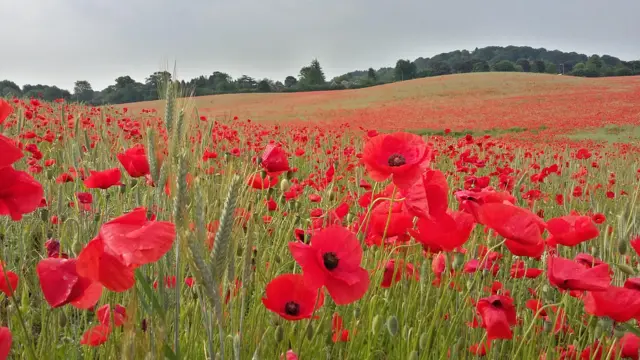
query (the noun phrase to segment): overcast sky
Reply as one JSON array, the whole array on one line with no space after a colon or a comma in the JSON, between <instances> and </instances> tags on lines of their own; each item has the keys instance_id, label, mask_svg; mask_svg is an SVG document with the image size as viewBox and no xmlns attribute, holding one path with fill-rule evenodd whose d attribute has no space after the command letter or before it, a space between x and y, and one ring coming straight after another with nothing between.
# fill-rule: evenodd
<instances>
[{"instance_id":1,"label":"overcast sky","mask_svg":"<svg viewBox=\"0 0 640 360\"><path fill-rule=\"evenodd\" d=\"M626 60L640 59L640 20L640 0L455 0L445 1L423 0L0 0L0 79L10 79L19 85L40 83L54 85L72 90L74 80L87 80L99 91L112 83L117 76L129 75L140 82L155 70L171 68L177 62L178 78L187 79L217 70L227 72L235 77L245 74L257 78L265 77L283 81L287 75L297 75L300 68L317 57L329 78L352 70L393 66L398 58L428 57L443 52L493 45L524 45L592 54L608 54Z\"/></svg>"}]
</instances>

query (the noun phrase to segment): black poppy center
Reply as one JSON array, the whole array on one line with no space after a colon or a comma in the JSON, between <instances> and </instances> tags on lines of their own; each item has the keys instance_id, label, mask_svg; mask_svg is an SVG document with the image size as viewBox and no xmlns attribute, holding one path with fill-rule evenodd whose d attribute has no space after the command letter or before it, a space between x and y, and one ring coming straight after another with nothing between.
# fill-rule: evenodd
<instances>
[{"instance_id":1,"label":"black poppy center","mask_svg":"<svg viewBox=\"0 0 640 360\"><path fill-rule=\"evenodd\" d=\"M328 252L323 255L323 261L326 269L332 271L330 270L334 270L338 266L339 260L336 254L332 252Z\"/></svg>"},{"instance_id":2,"label":"black poppy center","mask_svg":"<svg viewBox=\"0 0 640 360\"><path fill-rule=\"evenodd\" d=\"M492 306L494 307L501 308L502 306L502 304L500 300L493 300L491 303Z\"/></svg>"},{"instance_id":3,"label":"black poppy center","mask_svg":"<svg viewBox=\"0 0 640 360\"><path fill-rule=\"evenodd\" d=\"M388 165L392 167L396 167L401 166L406 164L406 160L404 156L400 154L392 154L388 159Z\"/></svg>"},{"instance_id":4,"label":"black poppy center","mask_svg":"<svg viewBox=\"0 0 640 360\"><path fill-rule=\"evenodd\" d=\"M292 301L285 303L285 313L288 315L293 316L297 316L300 312L300 305L297 303Z\"/></svg>"}]
</instances>

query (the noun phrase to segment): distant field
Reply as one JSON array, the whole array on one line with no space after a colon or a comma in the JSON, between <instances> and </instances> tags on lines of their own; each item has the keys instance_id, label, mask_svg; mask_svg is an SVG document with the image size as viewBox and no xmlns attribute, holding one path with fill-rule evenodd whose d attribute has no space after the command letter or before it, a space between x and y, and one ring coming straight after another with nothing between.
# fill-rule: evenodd
<instances>
[{"instance_id":1,"label":"distant field","mask_svg":"<svg viewBox=\"0 0 640 360\"><path fill-rule=\"evenodd\" d=\"M382 129L401 129L422 130L428 133L448 128L454 131L513 129L535 129L538 135L547 136L551 133L563 135L581 129L605 126L626 126L640 125L640 77L590 79L556 75L517 73L478 73L420 79L357 90L281 94L240 94L199 97L194 100L201 114L211 117L236 116L262 122L325 122L330 121L347 122L354 126ZM145 108L155 108L161 112L164 106L162 100L124 105L135 111Z\"/></svg>"}]
</instances>

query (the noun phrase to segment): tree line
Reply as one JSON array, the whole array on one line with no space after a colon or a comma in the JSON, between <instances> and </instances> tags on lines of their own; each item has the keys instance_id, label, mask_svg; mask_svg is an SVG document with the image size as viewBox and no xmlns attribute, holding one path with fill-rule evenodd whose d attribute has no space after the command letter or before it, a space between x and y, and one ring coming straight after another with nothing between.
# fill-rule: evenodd
<instances>
[{"instance_id":1,"label":"tree line","mask_svg":"<svg viewBox=\"0 0 640 360\"><path fill-rule=\"evenodd\" d=\"M216 71L207 76L200 76L188 81L180 80L180 86L196 96L233 93L317 91L367 87L387 83L425 77L474 72L528 72L558 74L587 77L599 77L640 75L640 60L632 61L624 61L609 55L586 55L573 52L568 53L556 50L551 51L522 46L511 46L503 47L494 46L474 49L473 51L461 50L440 54L430 58L419 58L413 61L402 59L397 61L395 67L384 67L377 70L372 68L362 71L354 71L334 78L328 81L318 60L314 58L309 65L301 68L297 76L287 76L283 82L265 78L260 80L244 75L235 79L227 73ZM122 76L115 79L115 83L100 91L94 90L89 82L85 80L76 81L72 92L55 86L26 84L21 88L14 82L7 80L0 81L0 97L15 97L38 98L50 101L60 98L88 103L93 105L114 104L153 100L161 98L160 85L172 80L172 74L166 71L158 71L148 76L144 82L139 82L128 76Z\"/></svg>"}]
</instances>

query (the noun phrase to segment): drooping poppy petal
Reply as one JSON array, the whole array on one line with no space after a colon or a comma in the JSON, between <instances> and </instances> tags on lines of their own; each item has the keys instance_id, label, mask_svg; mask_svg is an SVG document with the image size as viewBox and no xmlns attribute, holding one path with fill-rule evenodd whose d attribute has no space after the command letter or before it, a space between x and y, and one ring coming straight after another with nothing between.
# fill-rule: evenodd
<instances>
[{"instance_id":1,"label":"drooping poppy petal","mask_svg":"<svg viewBox=\"0 0 640 360\"><path fill-rule=\"evenodd\" d=\"M134 286L135 281L133 268L123 264L118 257L106 249L102 239L99 237L90 241L81 252L78 257L77 270L80 275L87 278L100 283L105 287L114 292L121 292L129 289Z\"/></svg>"},{"instance_id":2,"label":"drooping poppy petal","mask_svg":"<svg viewBox=\"0 0 640 360\"><path fill-rule=\"evenodd\" d=\"M417 217L424 218L431 216L437 217L446 213L448 206L448 184L444 175L440 170L427 170L417 182L413 186L402 189L402 193L405 199L405 205L408 211Z\"/></svg>"},{"instance_id":3,"label":"drooping poppy petal","mask_svg":"<svg viewBox=\"0 0 640 360\"><path fill-rule=\"evenodd\" d=\"M1 98L0 99L0 126L4 122L13 111L13 107L10 104L10 103L5 100Z\"/></svg>"},{"instance_id":4,"label":"drooping poppy petal","mask_svg":"<svg viewBox=\"0 0 640 360\"><path fill-rule=\"evenodd\" d=\"M606 316L617 322L625 322L634 318L640 315L640 293L636 290L623 287L609 286L605 291L589 291L584 299L584 308L587 313L597 316Z\"/></svg>"},{"instance_id":5,"label":"drooping poppy petal","mask_svg":"<svg viewBox=\"0 0 640 360\"><path fill-rule=\"evenodd\" d=\"M37 274L40 282L40 286L46 301L54 308L62 306L68 303L77 303L79 308L87 308L95 305L99 298L96 294L98 292L92 281L77 273L77 259L47 258L40 261L36 268Z\"/></svg>"},{"instance_id":6,"label":"drooping poppy petal","mask_svg":"<svg viewBox=\"0 0 640 360\"><path fill-rule=\"evenodd\" d=\"M280 147L274 144L268 144L265 148L264 152L262 153L260 165L271 175L276 175L280 174L289 170L289 165L287 156L284 150Z\"/></svg>"},{"instance_id":7,"label":"drooping poppy petal","mask_svg":"<svg viewBox=\"0 0 640 360\"><path fill-rule=\"evenodd\" d=\"M142 177L149 174L149 165L147 157L145 152L145 148L139 144L121 153L117 154L117 158L123 167L131 177L135 178Z\"/></svg>"},{"instance_id":8,"label":"drooping poppy petal","mask_svg":"<svg viewBox=\"0 0 640 360\"><path fill-rule=\"evenodd\" d=\"M6 270L0 261L0 291L4 293L6 296L10 296L14 293L18 286L19 278L17 274L11 271Z\"/></svg>"},{"instance_id":9,"label":"drooping poppy petal","mask_svg":"<svg viewBox=\"0 0 640 360\"><path fill-rule=\"evenodd\" d=\"M122 175L120 169L116 168L100 171L90 171L90 176L83 181L84 185L88 188L108 189L113 186L122 185L120 181Z\"/></svg>"},{"instance_id":10,"label":"drooping poppy petal","mask_svg":"<svg viewBox=\"0 0 640 360\"><path fill-rule=\"evenodd\" d=\"M9 215L15 221L21 220L23 215L35 211L40 205L44 193L42 185L26 172L14 170L11 166L0 168L0 215Z\"/></svg>"},{"instance_id":11,"label":"drooping poppy petal","mask_svg":"<svg viewBox=\"0 0 640 360\"><path fill-rule=\"evenodd\" d=\"M11 347L12 343L12 334L8 327L0 327L0 360L7 360Z\"/></svg>"},{"instance_id":12,"label":"drooping poppy petal","mask_svg":"<svg viewBox=\"0 0 640 360\"><path fill-rule=\"evenodd\" d=\"M10 139L0 134L0 168L12 165L12 164L23 157L22 151L12 143ZM0 101L4 101L1 98Z\"/></svg>"},{"instance_id":13,"label":"drooping poppy petal","mask_svg":"<svg viewBox=\"0 0 640 360\"><path fill-rule=\"evenodd\" d=\"M609 270L609 266L606 264L599 265L589 269L571 260L565 258L554 256L549 256L547 263L547 276L550 283L554 286L560 289L567 290L594 291L603 291L608 289L611 281Z\"/></svg>"},{"instance_id":14,"label":"drooping poppy petal","mask_svg":"<svg viewBox=\"0 0 640 360\"><path fill-rule=\"evenodd\" d=\"M528 210L516 206L503 203L488 203L480 206L478 213L479 221L495 231L500 235L506 238L526 244L536 244L542 240L541 234L544 230L545 223L535 214Z\"/></svg>"},{"instance_id":15,"label":"drooping poppy petal","mask_svg":"<svg viewBox=\"0 0 640 360\"><path fill-rule=\"evenodd\" d=\"M84 333L82 338L79 344L91 346L93 347L101 345L107 341L111 332L111 327L107 325L99 324L89 329Z\"/></svg>"},{"instance_id":16,"label":"drooping poppy petal","mask_svg":"<svg viewBox=\"0 0 640 360\"><path fill-rule=\"evenodd\" d=\"M130 212L106 223L101 226L99 233L104 245L109 248L110 252L119 257L125 266L140 265L156 262L170 250L176 235L174 223L161 221L148 221L146 217L146 208L138 208Z\"/></svg>"},{"instance_id":17,"label":"drooping poppy petal","mask_svg":"<svg viewBox=\"0 0 640 360\"><path fill-rule=\"evenodd\" d=\"M417 223L419 233L412 232L417 235L416 239L426 247L431 248L440 248L445 251L451 251L463 245L468 239L475 225L473 216L465 212L458 211L451 214L444 213L430 218L420 218Z\"/></svg>"},{"instance_id":18,"label":"drooping poppy petal","mask_svg":"<svg viewBox=\"0 0 640 360\"><path fill-rule=\"evenodd\" d=\"M566 246L575 246L581 243L597 237L600 234L598 229L589 216L571 216L573 215L550 219L547 223L547 229L556 243Z\"/></svg>"}]
</instances>

